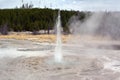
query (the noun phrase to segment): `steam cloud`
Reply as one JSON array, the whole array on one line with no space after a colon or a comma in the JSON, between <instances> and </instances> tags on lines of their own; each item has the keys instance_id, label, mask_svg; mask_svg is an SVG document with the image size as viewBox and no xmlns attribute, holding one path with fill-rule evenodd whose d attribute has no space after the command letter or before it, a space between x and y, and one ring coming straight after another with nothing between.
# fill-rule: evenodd
<instances>
[{"instance_id":1,"label":"steam cloud","mask_svg":"<svg viewBox=\"0 0 120 80\"><path fill-rule=\"evenodd\" d=\"M77 34L83 35L84 33L84 35L99 36L108 37L112 39L119 39L120 35L120 13L118 12L94 12L96 13L92 13L92 15L86 18L83 22L78 19L79 16L73 16L69 21L70 25L69 26L71 33L76 35Z\"/></svg>"}]
</instances>

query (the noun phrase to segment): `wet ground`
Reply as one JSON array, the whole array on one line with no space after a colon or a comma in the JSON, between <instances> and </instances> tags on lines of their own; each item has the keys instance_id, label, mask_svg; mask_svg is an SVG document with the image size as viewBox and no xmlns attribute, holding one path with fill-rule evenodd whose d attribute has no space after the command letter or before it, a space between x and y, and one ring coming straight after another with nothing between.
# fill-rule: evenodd
<instances>
[{"instance_id":1,"label":"wet ground","mask_svg":"<svg viewBox=\"0 0 120 80\"><path fill-rule=\"evenodd\" d=\"M2 39L0 41L0 80L120 80L120 47L119 43L116 43L116 44L112 42L106 43L107 42L103 43L99 42L99 45L98 43L94 43L78 44L77 45L71 44L64 44L62 54L64 55L64 59L62 63L55 63L53 56L54 52L54 48L55 46L54 44L46 43L31 42L31 41L18 40L8 39L10 40Z\"/></svg>"}]
</instances>

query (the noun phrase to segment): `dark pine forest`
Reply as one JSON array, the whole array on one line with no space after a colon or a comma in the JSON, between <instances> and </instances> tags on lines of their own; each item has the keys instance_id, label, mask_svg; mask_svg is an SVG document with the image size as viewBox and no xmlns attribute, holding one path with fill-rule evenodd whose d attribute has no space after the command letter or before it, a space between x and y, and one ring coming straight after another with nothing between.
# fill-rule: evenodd
<instances>
[{"instance_id":1,"label":"dark pine forest","mask_svg":"<svg viewBox=\"0 0 120 80\"><path fill-rule=\"evenodd\" d=\"M8 34L9 31L19 32L24 31L29 31L33 32L41 30L47 30L49 35L49 30L53 30L54 28L54 27L58 13L58 9L53 10L53 9L44 8L44 9L33 8L29 9L28 8L26 9L20 8L18 9L0 9L0 33L3 34ZM86 15L85 14L84 12L72 11L62 10L61 13L61 18L63 30L63 32L68 33L69 33L68 23L69 19L73 16L79 16L79 19L82 20L84 19Z\"/></svg>"}]
</instances>

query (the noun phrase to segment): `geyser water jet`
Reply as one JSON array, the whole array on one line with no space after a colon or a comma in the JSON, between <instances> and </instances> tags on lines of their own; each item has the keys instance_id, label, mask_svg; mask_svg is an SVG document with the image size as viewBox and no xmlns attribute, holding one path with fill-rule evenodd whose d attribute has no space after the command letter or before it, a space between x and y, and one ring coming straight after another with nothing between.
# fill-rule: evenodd
<instances>
[{"instance_id":1,"label":"geyser water jet","mask_svg":"<svg viewBox=\"0 0 120 80\"><path fill-rule=\"evenodd\" d=\"M57 22L56 20L56 27L55 25L56 29L56 44L54 56L55 62L61 63L63 58L62 51L62 46L61 33L61 22L60 9L58 12Z\"/></svg>"}]
</instances>

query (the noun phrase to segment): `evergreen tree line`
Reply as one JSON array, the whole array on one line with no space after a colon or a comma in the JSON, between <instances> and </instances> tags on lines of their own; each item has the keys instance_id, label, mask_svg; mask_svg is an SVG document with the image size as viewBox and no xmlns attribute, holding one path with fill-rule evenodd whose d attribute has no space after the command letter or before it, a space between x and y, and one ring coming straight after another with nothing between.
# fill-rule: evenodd
<instances>
[{"instance_id":1,"label":"evergreen tree line","mask_svg":"<svg viewBox=\"0 0 120 80\"><path fill-rule=\"evenodd\" d=\"M1 34L6 34L10 31L20 32L23 31L30 31L35 32L41 30L47 30L48 32L49 35L49 30L55 29L54 28L54 27L58 13L58 12L57 8L56 10L48 9L49 8L41 9L36 8L28 9L24 9L20 8L22 9L0 9L0 30ZM79 15L81 20L83 20L85 18L85 14L84 12L70 11L62 10L61 13L61 18L63 30L64 32L69 33L69 30L68 25L67 25L70 18L71 17L74 15Z\"/></svg>"}]
</instances>

